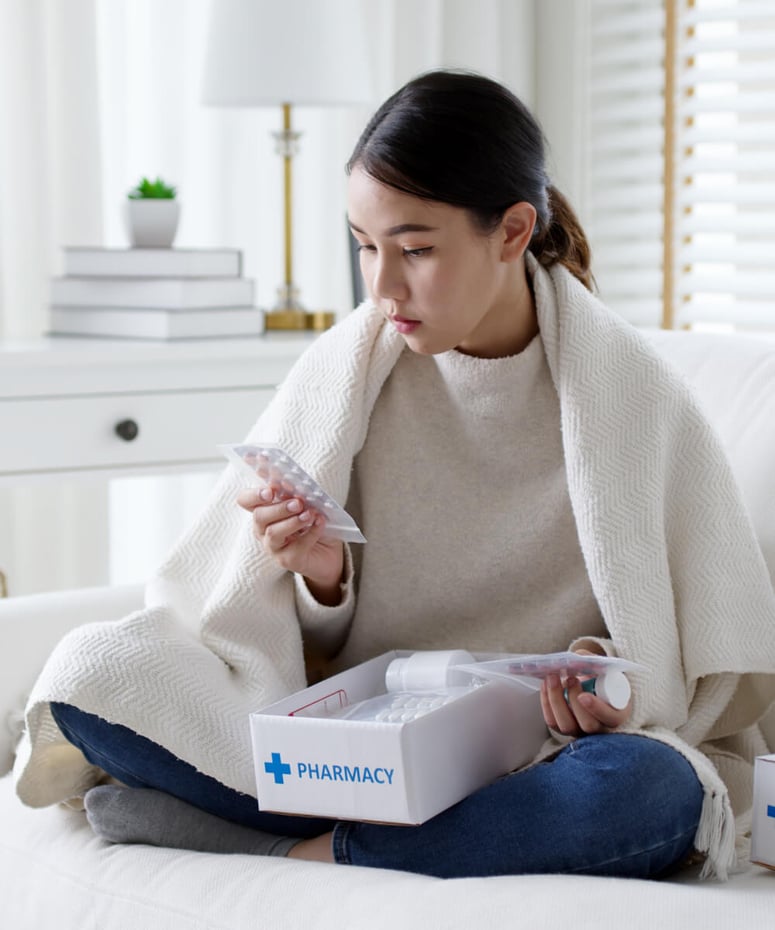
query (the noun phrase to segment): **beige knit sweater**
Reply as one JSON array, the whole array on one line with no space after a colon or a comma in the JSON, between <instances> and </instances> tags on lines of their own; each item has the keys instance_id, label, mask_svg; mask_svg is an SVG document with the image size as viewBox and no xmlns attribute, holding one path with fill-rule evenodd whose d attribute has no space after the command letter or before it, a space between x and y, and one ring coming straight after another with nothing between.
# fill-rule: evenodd
<instances>
[{"instance_id":1,"label":"beige knit sweater","mask_svg":"<svg viewBox=\"0 0 775 930\"><path fill-rule=\"evenodd\" d=\"M541 336L559 399L568 491L591 585L610 636L609 648L649 669L635 678L633 727L677 746L694 765L707 796L695 845L707 854L707 871L724 876L734 861L734 822L728 794L742 800L749 789L751 756L757 747L753 726L775 699L775 594L723 452L684 383L641 339L558 265L547 272L531 263ZM37 807L81 793L97 776L78 751L66 744L50 716L49 701L65 701L134 729L230 787L254 794L248 713L304 685L304 665L293 578L273 563L253 538L250 519L234 503L240 479L226 472L199 520L186 534L148 587L146 608L117 623L93 624L70 633L52 654L30 697L15 773L18 796ZM368 303L318 339L297 365L250 435L282 445L339 501L347 501L353 461L366 440L371 411L404 345Z\"/></svg>"},{"instance_id":2,"label":"beige knit sweater","mask_svg":"<svg viewBox=\"0 0 775 930\"><path fill-rule=\"evenodd\" d=\"M465 648L481 652L547 652L565 650L578 636L607 636L586 571L568 493L562 441L560 405L539 335L519 355L495 359L474 358L455 351L427 357L405 349L384 385L370 418L368 440L356 459L347 507L367 536L369 545L351 547L358 592L337 609L314 608L302 591L299 598L306 643L324 655L335 656L332 669L347 668L392 648L413 649Z\"/></svg>"}]
</instances>

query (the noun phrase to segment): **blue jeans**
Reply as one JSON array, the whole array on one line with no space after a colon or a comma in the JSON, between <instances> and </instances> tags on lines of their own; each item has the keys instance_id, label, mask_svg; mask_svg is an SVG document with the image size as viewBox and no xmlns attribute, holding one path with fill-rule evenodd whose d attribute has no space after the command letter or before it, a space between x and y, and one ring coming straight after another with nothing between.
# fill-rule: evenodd
<instances>
[{"instance_id":1,"label":"blue jeans","mask_svg":"<svg viewBox=\"0 0 775 930\"><path fill-rule=\"evenodd\" d=\"M294 837L312 837L333 829L333 850L336 862L402 870L446 878L531 873L563 873L645 878L658 878L679 864L692 849L704 795L694 770L682 755L666 745L644 737L617 733L580 738L563 749L553 760L501 778L420 826L399 826L340 822L259 812L255 798L229 789L138 734L67 705L53 704L52 712L63 733L93 763L129 786L157 788L226 819L269 832Z\"/></svg>"},{"instance_id":2,"label":"blue jeans","mask_svg":"<svg viewBox=\"0 0 775 930\"><path fill-rule=\"evenodd\" d=\"M129 729L65 704L51 703L51 713L66 739L81 750L87 760L127 786L161 790L199 808L224 819L280 836L311 838L331 830L334 824L331 820L281 815L260 811L255 797L238 792L203 774L162 747Z\"/></svg>"},{"instance_id":3,"label":"blue jeans","mask_svg":"<svg viewBox=\"0 0 775 930\"><path fill-rule=\"evenodd\" d=\"M671 747L645 737L616 733L583 737L569 744L552 760L504 777L418 827L407 827L352 823L337 824L332 844L337 862L406 870L445 878L515 874L559 873L642 878L659 878L681 863L692 850L703 801L703 788L688 761Z\"/></svg>"}]
</instances>

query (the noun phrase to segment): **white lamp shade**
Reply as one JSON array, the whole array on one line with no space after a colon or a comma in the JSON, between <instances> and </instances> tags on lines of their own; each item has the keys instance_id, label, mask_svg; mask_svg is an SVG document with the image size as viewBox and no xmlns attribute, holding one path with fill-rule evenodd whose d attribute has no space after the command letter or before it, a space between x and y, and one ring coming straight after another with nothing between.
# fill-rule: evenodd
<instances>
[{"instance_id":1,"label":"white lamp shade","mask_svg":"<svg viewBox=\"0 0 775 930\"><path fill-rule=\"evenodd\" d=\"M203 104L217 106L247 107L288 103L296 105L341 105L372 102L372 85L366 43L366 33L362 0L212 0L202 94Z\"/></svg>"}]
</instances>

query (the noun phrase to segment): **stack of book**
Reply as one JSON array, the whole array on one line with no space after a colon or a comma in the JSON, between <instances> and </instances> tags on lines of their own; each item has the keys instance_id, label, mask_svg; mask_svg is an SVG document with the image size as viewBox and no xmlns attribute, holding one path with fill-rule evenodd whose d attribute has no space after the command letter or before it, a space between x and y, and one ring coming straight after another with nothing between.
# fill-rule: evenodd
<instances>
[{"instance_id":1,"label":"stack of book","mask_svg":"<svg viewBox=\"0 0 775 930\"><path fill-rule=\"evenodd\" d=\"M238 250L220 249L130 248L126 249L65 247L64 252L64 275L51 280L50 334L165 340L259 335L264 329L264 312L254 306L254 281L242 277L242 256Z\"/></svg>"}]
</instances>

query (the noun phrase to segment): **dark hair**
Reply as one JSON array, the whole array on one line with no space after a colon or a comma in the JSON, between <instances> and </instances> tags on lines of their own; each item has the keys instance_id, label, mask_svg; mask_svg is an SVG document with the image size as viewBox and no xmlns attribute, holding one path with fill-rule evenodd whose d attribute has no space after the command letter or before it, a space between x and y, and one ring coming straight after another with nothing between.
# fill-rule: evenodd
<instances>
[{"instance_id":1,"label":"dark hair","mask_svg":"<svg viewBox=\"0 0 775 930\"><path fill-rule=\"evenodd\" d=\"M590 248L577 217L564 196L551 185L545 171L545 142L540 126L523 103L503 85L482 75L461 71L440 70L426 73L412 80L383 103L366 126L348 162L348 174L358 165L377 181L414 196L465 208L484 232L493 232L509 207L518 202L528 202L537 209L537 221L530 250L546 268L559 261L591 290Z\"/></svg>"}]
</instances>

